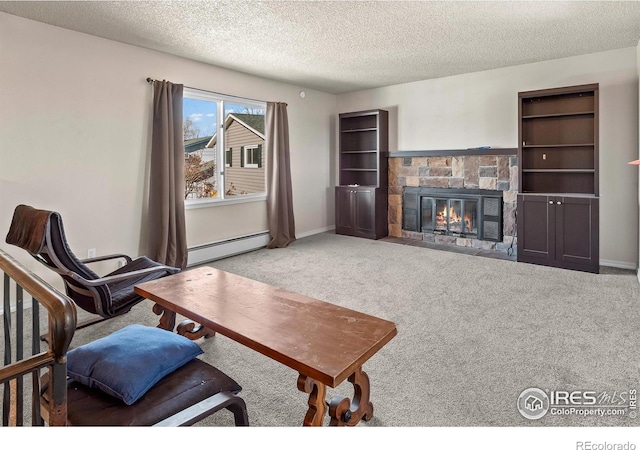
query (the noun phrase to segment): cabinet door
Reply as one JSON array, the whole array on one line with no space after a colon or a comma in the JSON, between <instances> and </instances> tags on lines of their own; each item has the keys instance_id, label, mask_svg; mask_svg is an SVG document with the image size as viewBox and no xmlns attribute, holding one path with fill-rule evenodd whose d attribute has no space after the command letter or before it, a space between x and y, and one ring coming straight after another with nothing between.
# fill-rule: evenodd
<instances>
[{"instance_id":1,"label":"cabinet door","mask_svg":"<svg viewBox=\"0 0 640 450\"><path fill-rule=\"evenodd\" d=\"M556 259L568 268L580 268L579 266L593 267L596 271L599 265L598 226L598 199L574 197L556 197L556 234L557 238L556 247Z\"/></svg>"},{"instance_id":2,"label":"cabinet door","mask_svg":"<svg viewBox=\"0 0 640 450\"><path fill-rule=\"evenodd\" d=\"M518 215L517 219L518 227L518 261L544 263L555 259L556 255L556 237L555 198L546 196L530 195L518 195L517 206Z\"/></svg>"},{"instance_id":3,"label":"cabinet door","mask_svg":"<svg viewBox=\"0 0 640 450\"><path fill-rule=\"evenodd\" d=\"M341 234L345 234L352 235L354 230L353 215L353 209L352 194L353 190L347 187L336 187L335 195L336 207L336 233Z\"/></svg>"},{"instance_id":4,"label":"cabinet door","mask_svg":"<svg viewBox=\"0 0 640 450\"><path fill-rule=\"evenodd\" d=\"M355 226L356 235L364 237L375 237L375 227L376 223L375 218L375 196L374 189L358 188L353 192L354 204Z\"/></svg>"}]
</instances>

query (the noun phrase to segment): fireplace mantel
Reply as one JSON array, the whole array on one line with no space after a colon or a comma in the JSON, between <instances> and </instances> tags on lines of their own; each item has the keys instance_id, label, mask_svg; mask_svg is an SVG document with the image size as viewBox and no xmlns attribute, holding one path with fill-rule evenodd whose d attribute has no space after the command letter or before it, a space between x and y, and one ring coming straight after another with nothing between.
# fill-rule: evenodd
<instances>
[{"instance_id":1,"label":"fireplace mantel","mask_svg":"<svg viewBox=\"0 0 640 450\"><path fill-rule=\"evenodd\" d=\"M430 150L400 151L389 152L388 155L390 158L401 157L403 158L408 157L428 157L451 156L472 156L495 155L517 155L517 148L490 148L486 149L478 148L468 148L466 149L452 149Z\"/></svg>"}]
</instances>

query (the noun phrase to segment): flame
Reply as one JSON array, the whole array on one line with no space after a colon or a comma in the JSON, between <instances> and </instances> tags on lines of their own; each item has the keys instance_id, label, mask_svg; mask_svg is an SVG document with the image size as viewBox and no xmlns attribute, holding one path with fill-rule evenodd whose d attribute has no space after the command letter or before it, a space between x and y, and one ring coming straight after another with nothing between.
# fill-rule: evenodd
<instances>
[{"instance_id":1,"label":"flame","mask_svg":"<svg viewBox=\"0 0 640 450\"><path fill-rule=\"evenodd\" d=\"M436 213L436 227L446 227L447 221L447 217L449 221L450 227L459 228L464 222L465 230L468 231L473 231L473 219L471 214L467 212L464 215L464 217L460 217L454 207L444 205L442 209Z\"/></svg>"}]
</instances>

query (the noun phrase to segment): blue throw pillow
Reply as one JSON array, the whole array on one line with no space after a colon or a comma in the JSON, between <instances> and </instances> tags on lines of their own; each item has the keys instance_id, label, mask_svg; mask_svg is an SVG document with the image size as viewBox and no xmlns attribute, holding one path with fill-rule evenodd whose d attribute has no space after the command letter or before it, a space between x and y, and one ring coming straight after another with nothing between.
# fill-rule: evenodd
<instances>
[{"instance_id":1,"label":"blue throw pillow","mask_svg":"<svg viewBox=\"0 0 640 450\"><path fill-rule=\"evenodd\" d=\"M199 345L185 337L163 329L140 325L130 325L107 336L69 351L67 355L67 370L69 377L89 387L96 388L124 401L127 405L131 405L141 397L162 378L195 358L204 352Z\"/></svg>"}]
</instances>

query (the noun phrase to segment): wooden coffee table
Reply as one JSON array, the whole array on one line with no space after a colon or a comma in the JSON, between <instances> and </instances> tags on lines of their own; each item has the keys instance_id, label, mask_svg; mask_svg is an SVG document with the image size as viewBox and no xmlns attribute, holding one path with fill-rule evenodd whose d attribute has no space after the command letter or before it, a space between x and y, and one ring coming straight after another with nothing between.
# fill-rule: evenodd
<instances>
[{"instance_id":1,"label":"wooden coffee table","mask_svg":"<svg viewBox=\"0 0 640 450\"><path fill-rule=\"evenodd\" d=\"M356 425L361 419L368 420L373 416L373 406L369 399L369 378L361 366L397 334L396 325L392 322L345 308L210 267L202 267L137 285L135 292L157 303L156 313L161 309L180 314L210 329L236 341L299 372L297 387L300 391L309 394L308 409L302 425L322 426L328 409L331 425ZM354 385L354 398L334 397L328 404L325 399L327 386L334 388L346 380Z\"/></svg>"}]
</instances>

